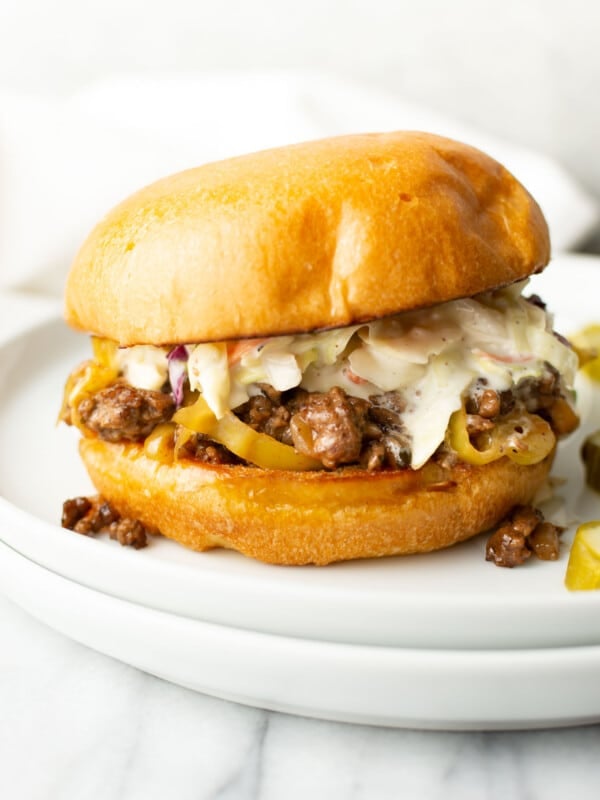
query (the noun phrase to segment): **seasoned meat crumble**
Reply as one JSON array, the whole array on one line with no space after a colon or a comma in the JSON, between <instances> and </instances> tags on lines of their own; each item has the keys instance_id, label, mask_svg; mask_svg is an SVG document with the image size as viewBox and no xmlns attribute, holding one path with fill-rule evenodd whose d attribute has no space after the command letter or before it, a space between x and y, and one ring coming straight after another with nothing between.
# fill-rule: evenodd
<instances>
[{"instance_id":1,"label":"seasoned meat crumble","mask_svg":"<svg viewBox=\"0 0 600 800\"><path fill-rule=\"evenodd\" d=\"M104 532L124 546L129 546L140 549L147 545L147 531L139 520L122 517L100 494L92 497L78 497L66 500L63 504L62 527L69 529L86 536Z\"/></svg>"},{"instance_id":2,"label":"seasoned meat crumble","mask_svg":"<svg viewBox=\"0 0 600 800\"><path fill-rule=\"evenodd\" d=\"M518 506L504 519L488 540L486 550L486 560L494 562L496 566L511 568L523 564L532 554L543 560L558 560L560 546L559 537L563 529L545 520L541 512L531 506Z\"/></svg>"}]
</instances>

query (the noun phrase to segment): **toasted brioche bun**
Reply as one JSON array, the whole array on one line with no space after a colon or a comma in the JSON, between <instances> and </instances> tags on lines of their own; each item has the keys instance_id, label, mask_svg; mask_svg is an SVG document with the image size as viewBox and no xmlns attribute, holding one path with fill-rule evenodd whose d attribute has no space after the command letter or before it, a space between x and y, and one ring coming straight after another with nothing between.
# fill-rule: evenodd
<instances>
[{"instance_id":1,"label":"toasted brioche bun","mask_svg":"<svg viewBox=\"0 0 600 800\"><path fill-rule=\"evenodd\" d=\"M519 280L541 269L549 261L549 232L539 207L518 181L496 161L472 147L426 133L403 132L340 137L266 151L193 169L161 180L125 200L103 219L80 249L66 285L66 318L72 326L115 340L124 346L142 343L171 344L266 336L341 326L470 295Z\"/></svg>"},{"instance_id":2,"label":"toasted brioche bun","mask_svg":"<svg viewBox=\"0 0 600 800\"><path fill-rule=\"evenodd\" d=\"M139 519L143 524L197 551L220 547L232 549L265 562L290 565L320 564L343 560L425 552L444 548L491 528L516 504L528 504L549 473L553 455L533 466L522 467L505 458L481 467L460 464L448 471L431 462L419 470L391 470L372 474L350 467L336 472L287 472L246 467L212 466L186 461L167 463L147 458L142 445L109 443L87 437L80 441L81 456L98 491L114 505L121 515Z\"/></svg>"}]
</instances>

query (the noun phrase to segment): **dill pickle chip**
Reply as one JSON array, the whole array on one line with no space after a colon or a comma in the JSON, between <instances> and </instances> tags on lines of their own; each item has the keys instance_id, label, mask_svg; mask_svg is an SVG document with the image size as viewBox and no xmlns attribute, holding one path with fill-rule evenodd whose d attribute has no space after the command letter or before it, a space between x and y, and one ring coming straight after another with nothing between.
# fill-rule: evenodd
<instances>
[{"instance_id":1,"label":"dill pickle chip","mask_svg":"<svg viewBox=\"0 0 600 800\"><path fill-rule=\"evenodd\" d=\"M569 340L578 356L581 368L589 377L595 381L600 382L600 324L593 324L584 328L578 332L569 336Z\"/></svg>"},{"instance_id":2,"label":"dill pickle chip","mask_svg":"<svg viewBox=\"0 0 600 800\"><path fill-rule=\"evenodd\" d=\"M600 383L600 357L594 357L586 363L581 367L584 372L594 381Z\"/></svg>"},{"instance_id":3,"label":"dill pickle chip","mask_svg":"<svg viewBox=\"0 0 600 800\"><path fill-rule=\"evenodd\" d=\"M594 348L600 350L600 324L590 324L579 331L570 335L569 339L572 344L582 347Z\"/></svg>"},{"instance_id":4,"label":"dill pickle chip","mask_svg":"<svg viewBox=\"0 0 600 800\"><path fill-rule=\"evenodd\" d=\"M592 521L582 525L577 529L571 550L565 578L565 586L572 591L600 589L600 521Z\"/></svg>"}]
</instances>

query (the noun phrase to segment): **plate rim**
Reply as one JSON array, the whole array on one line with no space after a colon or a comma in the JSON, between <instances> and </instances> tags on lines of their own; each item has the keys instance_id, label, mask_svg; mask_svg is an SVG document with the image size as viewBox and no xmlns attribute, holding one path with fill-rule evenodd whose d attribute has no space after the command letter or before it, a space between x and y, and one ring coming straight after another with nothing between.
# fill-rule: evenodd
<instances>
[{"instance_id":1,"label":"plate rim","mask_svg":"<svg viewBox=\"0 0 600 800\"><path fill-rule=\"evenodd\" d=\"M38 565L0 541L0 582L7 597L37 619L78 642L164 679L203 693L266 709L326 719L387 726L463 730L483 730L559 726L600 721L600 685L596 679L600 665L600 646L512 650L440 650L365 645L300 639L192 620L132 603L79 584ZM518 695L509 701L488 690L491 682L502 679L511 683ZM536 674L536 692L532 692L527 677ZM564 687L564 674L577 678ZM156 648L156 640L169 645Z\"/></svg>"}]
</instances>

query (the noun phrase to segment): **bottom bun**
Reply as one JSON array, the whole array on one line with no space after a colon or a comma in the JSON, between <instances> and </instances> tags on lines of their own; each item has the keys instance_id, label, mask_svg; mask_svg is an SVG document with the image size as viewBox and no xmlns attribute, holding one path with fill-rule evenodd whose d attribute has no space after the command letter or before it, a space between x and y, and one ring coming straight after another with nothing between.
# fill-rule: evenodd
<instances>
[{"instance_id":1,"label":"bottom bun","mask_svg":"<svg viewBox=\"0 0 600 800\"><path fill-rule=\"evenodd\" d=\"M290 565L320 564L343 560L425 552L444 548L491 528L516 505L529 503L548 475L553 455L536 465L522 467L505 458L484 466L459 465L447 470L431 462L419 470L393 470L371 473L351 467L334 472L294 472L235 466L212 466L184 460L168 463L147 458L142 445L109 443L92 438L80 440L80 452L95 487L123 516L139 519L145 526L197 551L220 547L229 548L265 562Z\"/></svg>"}]
</instances>

